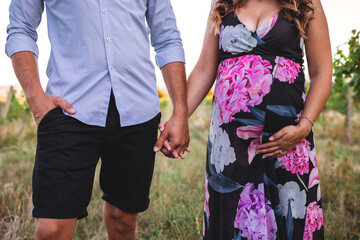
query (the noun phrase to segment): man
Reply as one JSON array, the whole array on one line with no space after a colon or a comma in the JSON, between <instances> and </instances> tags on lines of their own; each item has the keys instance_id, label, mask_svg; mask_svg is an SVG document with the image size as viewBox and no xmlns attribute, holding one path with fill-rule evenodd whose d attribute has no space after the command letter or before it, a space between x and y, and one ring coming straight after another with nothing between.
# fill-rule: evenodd
<instances>
[{"instance_id":1,"label":"man","mask_svg":"<svg viewBox=\"0 0 360 240\"><path fill-rule=\"evenodd\" d=\"M13 63L14 70L24 91L26 99L38 125L38 142L33 177L33 215L36 219L35 239L72 239L75 230L77 219L87 216L86 208L90 200L95 168L100 156L102 161L100 177L100 186L103 191L104 207L104 219L109 239L135 239L135 229L137 213L144 211L149 207L149 189L153 171L155 151L164 150L163 145L166 139L167 152L169 156L183 156L183 151L188 147L189 137L187 121L186 88L183 47L169 0L93 0L83 1L61 0L12 0L10 7L10 20L6 50ZM174 106L173 114L155 146L160 115L154 69L149 57L150 47L148 35L151 32L151 42L156 52L156 62L161 69ZM51 54L47 71L49 82L45 93L41 87L37 66L38 49L36 44L37 38L36 30L46 5L49 37L51 44Z\"/></svg>"}]
</instances>

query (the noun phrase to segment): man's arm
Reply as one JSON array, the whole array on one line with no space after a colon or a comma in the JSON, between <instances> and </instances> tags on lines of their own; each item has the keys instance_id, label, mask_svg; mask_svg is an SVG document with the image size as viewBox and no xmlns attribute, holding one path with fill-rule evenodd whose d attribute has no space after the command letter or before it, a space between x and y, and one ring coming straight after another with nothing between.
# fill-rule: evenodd
<instances>
[{"instance_id":1,"label":"man's arm","mask_svg":"<svg viewBox=\"0 0 360 240\"><path fill-rule=\"evenodd\" d=\"M151 31L151 43L156 53L155 57L157 66L161 69L167 64L173 62L185 62L185 58L184 53L181 36L176 24L175 16L171 5L169 0L148 0L148 9L146 13L146 19L149 27Z\"/></svg>"},{"instance_id":2,"label":"man's arm","mask_svg":"<svg viewBox=\"0 0 360 240\"><path fill-rule=\"evenodd\" d=\"M22 51L14 54L11 57L12 62L15 73L21 85L25 95L26 100L34 117L36 124L38 125L46 113L52 109L58 106L62 108L70 114L75 114L75 109L68 103L63 99L59 97L51 97L46 95L41 86L39 76L37 63L37 59L34 53L26 51Z\"/></svg>"},{"instance_id":3,"label":"man's arm","mask_svg":"<svg viewBox=\"0 0 360 240\"><path fill-rule=\"evenodd\" d=\"M12 0L9 10L10 14L9 15L10 23L7 29L8 34L5 53L11 58L15 73L24 91L25 96L31 110L35 118L36 123L38 124L44 115L51 109L57 106L62 106L69 114L74 114L75 110L61 98L51 97L46 96L41 86L39 77L37 64L38 48L36 44L37 38L37 34L36 30L41 21L41 17L44 9L44 4L43 0Z\"/></svg>"},{"instance_id":4,"label":"man's arm","mask_svg":"<svg viewBox=\"0 0 360 240\"><path fill-rule=\"evenodd\" d=\"M187 117L188 111L186 99L186 79L185 68L184 63L178 62L174 62L166 65L161 69L164 79L166 85L174 107L173 114L171 118L167 122L164 129L161 134L154 148L156 152L161 149L163 153L167 156L178 158L179 155L184 159L183 153L188 147L190 139L189 134L188 122ZM170 144L166 144L167 148L163 148L163 146L166 141Z\"/></svg>"},{"instance_id":5,"label":"man's arm","mask_svg":"<svg viewBox=\"0 0 360 240\"><path fill-rule=\"evenodd\" d=\"M154 148L154 151L162 150L165 155L174 157L183 156L182 152L188 147L189 139L189 134L187 118L186 87L186 78L184 62L185 62L184 52L179 30L177 29L175 17L169 0L148 0L148 10L146 14L147 23L151 31L151 42L156 53L156 63L161 70L174 107L173 115L167 123L158 140ZM168 149L163 148L164 142Z\"/></svg>"}]
</instances>

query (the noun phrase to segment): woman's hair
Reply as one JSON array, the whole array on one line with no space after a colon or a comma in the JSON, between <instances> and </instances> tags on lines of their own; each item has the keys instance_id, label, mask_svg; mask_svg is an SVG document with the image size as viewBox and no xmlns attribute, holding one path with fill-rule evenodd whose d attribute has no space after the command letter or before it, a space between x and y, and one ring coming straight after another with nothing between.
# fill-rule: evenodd
<instances>
[{"instance_id":1,"label":"woman's hair","mask_svg":"<svg viewBox=\"0 0 360 240\"><path fill-rule=\"evenodd\" d=\"M278 0L284 14L284 16L289 22L294 22L299 31L300 36L306 38L306 33L308 25L310 21L313 17L314 12L314 8L311 0ZM212 29L215 33L219 33L220 29L220 25L223 18L228 14L230 10L235 10L235 11L245 5L248 0L213 0L212 8L209 19L212 23Z\"/></svg>"}]
</instances>

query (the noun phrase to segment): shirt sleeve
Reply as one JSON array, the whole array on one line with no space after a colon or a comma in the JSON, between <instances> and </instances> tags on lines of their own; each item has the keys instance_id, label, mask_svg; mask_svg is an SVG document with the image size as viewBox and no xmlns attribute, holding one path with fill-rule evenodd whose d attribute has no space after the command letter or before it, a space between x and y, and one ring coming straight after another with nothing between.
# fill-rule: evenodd
<instances>
[{"instance_id":1,"label":"shirt sleeve","mask_svg":"<svg viewBox=\"0 0 360 240\"><path fill-rule=\"evenodd\" d=\"M10 57L16 52L25 51L29 51L34 53L38 58L39 52L38 47L36 43L38 38L36 30L39 25L41 21L42 14L44 9L44 4L43 0L12 0L10 6L9 11L9 15L10 23L7 28L7 32L8 34L5 49L6 54Z\"/></svg>"},{"instance_id":2,"label":"shirt sleeve","mask_svg":"<svg viewBox=\"0 0 360 240\"><path fill-rule=\"evenodd\" d=\"M150 29L151 35L151 42L154 49L156 53L155 59L157 64L160 69L167 64L173 62L185 62L185 56L183 48L181 36L176 24L175 16L171 5L170 0L148 0L148 9L146 15L147 22Z\"/></svg>"}]
</instances>

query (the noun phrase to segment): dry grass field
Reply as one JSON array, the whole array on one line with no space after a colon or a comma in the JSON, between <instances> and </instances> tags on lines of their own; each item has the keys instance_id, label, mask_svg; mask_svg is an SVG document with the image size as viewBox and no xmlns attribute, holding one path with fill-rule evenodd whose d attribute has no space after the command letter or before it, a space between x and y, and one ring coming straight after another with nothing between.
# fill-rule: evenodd
<instances>
[{"instance_id":1,"label":"dry grass field","mask_svg":"<svg viewBox=\"0 0 360 240\"><path fill-rule=\"evenodd\" d=\"M191 138L191 152L185 160L167 159L158 153L151 193L151 205L149 210L139 216L137 231L138 239L173 240L171 239L192 240L201 239L202 225L204 186L204 170L210 110L210 104L203 103L190 120ZM326 112L326 120L317 124L315 128L323 201L323 207L325 211L325 229L326 239L360 239L360 129L359 116L354 117L354 141L352 145L347 144L343 116L335 112ZM0 125L0 239L16 240L25 239L32 239L34 224L31 214L32 205L31 200L31 183L32 167L34 160L36 137L36 128L30 118L21 136L17 136L20 121ZM102 218L102 206L101 193L96 178L94 186L92 199L89 209L89 216L78 223L75 239L106 239L106 233ZM163 119L167 119L171 111L169 106L162 106Z\"/></svg>"}]
</instances>

